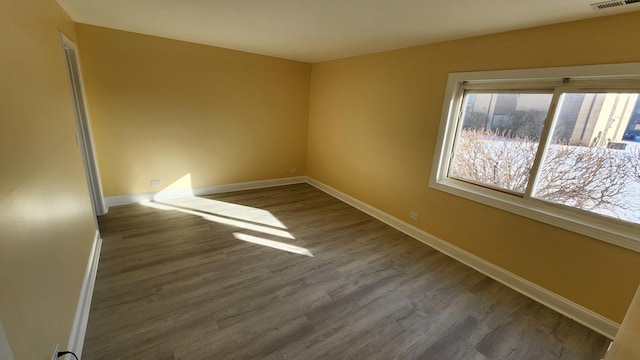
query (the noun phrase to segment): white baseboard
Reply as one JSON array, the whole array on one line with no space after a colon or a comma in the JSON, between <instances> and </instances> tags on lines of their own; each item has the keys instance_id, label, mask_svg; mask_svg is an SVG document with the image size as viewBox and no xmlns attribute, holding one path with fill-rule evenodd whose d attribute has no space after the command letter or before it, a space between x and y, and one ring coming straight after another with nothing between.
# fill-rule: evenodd
<instances>
[{"instance_id":1,"label":"white baseboard","mask_svg":"<svg viewBox=\"0 0 640 360\"><path fill-rule=\"evenodd\" d=\"M271 179L237 183L218 185L195 188L193 190L194 196L198 196L212 194L255 189L297 184L306 182L306 176L299 176L297 177L292 177Z\"/></svg>"},{"instance_id":2,"label":"white baseboard","mask_svg":"<svg viewBox=\"0 0 640 360\"><path fill-rule=\"evenodd\" d=\"M148 201L162 199L169 199L194 196L198 196L237 191L287 185L300 183L304 183L306 179L303 175L296 177L292 177L262 180L247 182L235 183L218 185L188 189L166 190L162 191L124 195L110 196L105 198L105 203L107 208L114 206L125 205L137 203L144 201Z\"/></svg>"},{"instance_id":3,"label":"white baseboard","mask_svg":"<svg viewBox=\"0 0 640 360\"><path fill-rule=\"evenodd\" d=\"M512 289L554 310L599 333L611 339L615 337L620 325L613 321L582 306L487 261L422 230L384 212L318 181L307 176L307 183L332 196L358 209L441 252L462 263L494 279Z\"/></svg>"},{"instance_id":4,"label":"white baseboard","mask_svg":"<svg viewBox=\"0 0 640 360\"><path fill-rule=\"evenodd\" d=\"M67 348L81 358L84 341L89 315L91 303L98 266L101 248L102 240L98 231L96 230L82 285L80 294Z\"/></svg>"}]
</instances>

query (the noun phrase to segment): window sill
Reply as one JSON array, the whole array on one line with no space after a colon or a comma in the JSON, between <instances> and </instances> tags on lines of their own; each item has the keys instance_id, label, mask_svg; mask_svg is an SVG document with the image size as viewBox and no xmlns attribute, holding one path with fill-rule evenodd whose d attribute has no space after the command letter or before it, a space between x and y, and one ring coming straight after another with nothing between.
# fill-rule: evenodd
<instances>
[{"instance_id":1,"label":"window sill","mask_svg":"<svg viewBox=\"0 0 640 360\"><path fill-rule=\"evenodd\" d=\"M593 214L583 211L545 202L540 200L521 198L487 189L460 181L448 178L431 179L429 186L434 189L506 211L599 240L640 253L640 242L637 237L640 230L637 226L619 221L615 219Z\"/></svg>"}]
</instances>

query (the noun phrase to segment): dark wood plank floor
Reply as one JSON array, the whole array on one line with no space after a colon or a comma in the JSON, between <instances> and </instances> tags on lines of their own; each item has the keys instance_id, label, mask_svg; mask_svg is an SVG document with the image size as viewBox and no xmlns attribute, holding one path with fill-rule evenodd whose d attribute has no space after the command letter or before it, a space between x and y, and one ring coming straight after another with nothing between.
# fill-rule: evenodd
<instances>
[{"instance_id":1,"label":"dark wood plank floor","mask_svg":"<svg viewBox=\"0 0 640 360\"><path fill-rule=\"evenodd\" d=\"M103 245L82 359L476 359L601 359L609 341L604 337L502 285L308 185L304 184L210 196L161 208L139 205L116 207L99 220ZM266 245L285 244L293 251L310 252L313 257L254 243L266 240Z\"/></svg>"}]
</instances>

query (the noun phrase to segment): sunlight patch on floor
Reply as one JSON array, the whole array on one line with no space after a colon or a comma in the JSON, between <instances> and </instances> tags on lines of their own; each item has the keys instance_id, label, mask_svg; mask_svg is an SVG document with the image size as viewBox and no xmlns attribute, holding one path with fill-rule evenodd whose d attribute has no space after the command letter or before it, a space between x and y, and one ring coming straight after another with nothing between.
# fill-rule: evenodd
<instances>
[{"instance_id":1,"label":"sunlight patch on floor","mask_svg":"<svg viewBox=\"0 0 640 360\"><path fill-rule=\"evenodd\" d=\"M308 249L285 243L246 234L234 232L233 234L236 239L251 243L269 247L289 252L308 256L313 258L313 255Z\"/></svg>"},{"instance_id":2,"label":"sunlight patch on floor","mask_svg":"<svg viewBox=\"0 0 640 360\"><path fill-rule=\"evenodd\" d=\"M142 201L141 205L161 210L170 211L176 211L200 217L206 220L222 224L272 235L290 239L295 239L288 231L282 230L245 221L243 218L231 218L214 215L208 213L170 205L162 203L147 201Z\"/></svg>"},{"instance_id":3,"label":"sunlight patch on floor","mask_svg":"<svg viewBox=\"0 0 640 360\"><path fill-rule=\"evenodd\" d=\"M296 239L292 234L286 231L287 227L270 212L263 209L205 198L194 196L192 185L191 173L187 173L154 195L153 201L147 200L140 202L141 205L165 211L175 211L200 217L205 220L242 229L279 237L286 239ZM286 243L255 236L234 232L234 237L239 240L263 246L312 257L312 253L307 249Z\"/></svg>"},{"instance_id":4,"label":"sunlight patch on floor","mask_svg":"<svg viewBox=\"0 0 640 360\"><path fill-rule=\"evenodd\" d=\"M232 218L240 219L242 220L284 229L287 229L280 221L267 210L236 204L215 200L199 197L184 197L186 198L163 199L158 202L175 206L192 209L200 212Z\"/></svg>"}]
</instances>

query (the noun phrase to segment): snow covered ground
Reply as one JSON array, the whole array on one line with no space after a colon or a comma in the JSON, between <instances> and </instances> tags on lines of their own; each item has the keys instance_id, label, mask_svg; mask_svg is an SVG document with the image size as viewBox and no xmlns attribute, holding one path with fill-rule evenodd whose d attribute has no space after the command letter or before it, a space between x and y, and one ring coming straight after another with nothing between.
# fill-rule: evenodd
<instances>
[{"instance_id":1,"label":"snow covered ground","mask_svg":"<svg viewBox=\"0 0 640 360\"><path fill-rule=\"evenodd\" d=\"M632 180L630 176L623 193L615 197L612 202L621 206L609 209L598 208L584 209L589 211L636 224L640 224L640 182ZM477 159L485 157L497 158L499 153L505 152L510 153L527 152L531 151L535 152L535 148L526 150L522 141L500 137L483 137L469 138L470 142L480 143L484 146L471 146L465 149L476 152L470 158L477 157L473 162L479 167L486 166L486 162ZM626 150L610 150L615 154L630 160L631 153L640 150L640 142L636 141L622 141L627 144ZM469 180L496 186L492 181L491 171L488 171L489 175L484 174L482 178L478 178L468 177ZM496 167L497 171L506 170ZM533 163L533 156L528 161ZM631 164L629 164L628 170L631 171ZM573 206L569 202L565 205ZM584 148L585 152L589 148Z\"/></svg>"},{"instance_id":2,"label":"snow covered ground","mask_svg":"<svg viewBox=\"0 0 640 360\"><path fill-rule=\"evenodd\" d=\"M618 202L624 206L612 211L601 209L592 211L600 214L616 218L638 224L640 224L640 182L630 182L626 189L625 194L618 197ZM639 149L640 149L640 142L622 141L627 144L626 150L618 150L621 154L630 153Z\"/></svg>"}]
</instances>

